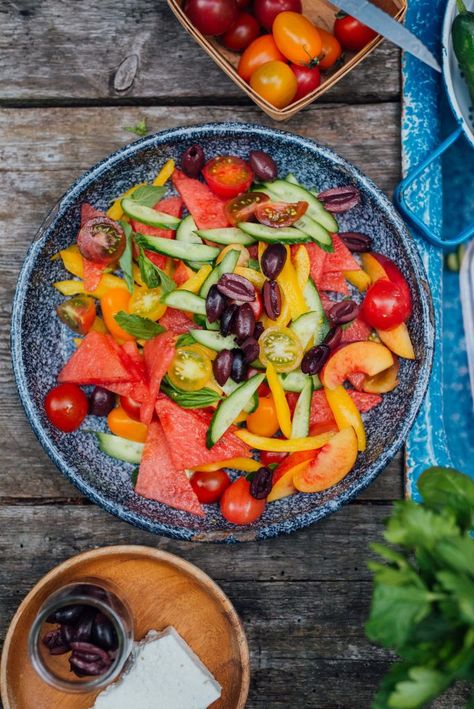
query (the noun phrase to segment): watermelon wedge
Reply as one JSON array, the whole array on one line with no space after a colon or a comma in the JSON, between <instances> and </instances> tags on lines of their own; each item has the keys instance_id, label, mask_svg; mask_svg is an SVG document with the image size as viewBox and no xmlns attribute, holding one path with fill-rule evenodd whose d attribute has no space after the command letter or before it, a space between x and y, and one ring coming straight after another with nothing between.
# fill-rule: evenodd
<instances>
[{"instance_id":1,"label":"watermelon wedge","mask_svg":"<svg viewBox=\"0 0 474 709\"><path fill-rule=\"evenodd\" d=\"M147 401L141 406L140 418L142 422L148 425L151 421L153 416L156 400L158 396L162 379L166 372L175 354L175 338L173 334L168 332L164 332L146 342L144 349L144 356L145 364L149 385L149 395Z\"/></svg>"},{"instance_id":2,"label":"watermelon wedge","mask_svg":"<svg viewBox=\"0 0 474 709\"><path fill-rule=\"evenodd\" d=\"M138 403L143 404L149 400L149 390L147 385L143 381L127 382L106 382L96 381L94 384L110 391L120 396L129 397L133 399Z\"/></svg>"},{"instance_id":3,"label":"watermelon wedge","mask_svg":"<svg viewBox=\"0 0 474 709\"><path fill-rule=\"evenodd\" d=\"M121 356L129 366L131 366L136 373L138 378L146 381L147 377L144 358L139 350L136 341L126 341L121 346Z\"/></svg>"},{"instance_id":4,"label":"watermelon wedge","mask_svg":"<svg viewBox=\"0 0 474 709\"><path fill-rule=\"evenodd\" d=\"M339 273L343 271L361 270L360 266L354 258L349 250L337 234L332 234L334 250L332 253L327 252L325 254L324 265L323 272L335 272Z\"/></svg>"},{"instance_id":5,"label":"watermelon wedge","mask_svg":"<svg viewBox=\"0 0 474 709\"><path fill-rule=\"evenodd\" d=\"M166 436L171 451L171 455L176 468L180 469L191 468L203 464L212 463L234 457L251 457L250 448L244 443L229 429L210 451L206 446L206 436L212 415L202 411L197 412L180 407L164 395L160 395L156 403L156 411Z\"/></svg>"},{"instance_id":6,"label":"watermelon wedge","mask_svg":"<svg viewBox=\"0 0 474 709\"><path fill-rule=\"evenodd\" d=\"M83 264L83 275L84 289L86 293L90 293L96 290L99 285L102 276L108 264L97 264L83 257L82 256Z\"/></svg>"},{"instance_id":7,"label":"watermelon wedge","mask_svg":"<svg viewBox=\"0 0 474 709\"><path fill-rule=\"evenodd\" d=\"M319 290L334 292L344 295L349 295L349 288L342 272L325 272L323 273L317 286Z\"/></svg>"},{"instance_id":8,"label":"watermelon wedge","mask_svg":"<svg viewBox=\"0 0 474 709\"><path fill-rule=\"evenodd\" d=\"M353 342L369 340L368 339L371 333L371 329L362 319L358 317L347 327L343 329L341 343L346 344Z\"/></svg>"},{"instance_id":9,"label":"watermelon wedge","mask_svg":"<svg viewBox=\"0 0 474 709\"><path fill-rule=\"evenodd\" d=\"M348 375L348 380L353 387L358 391L362 391L364 383L366 379L366 374L359 372L354 372Z\"/></svg>"},{"instance_id":10,"label":"watermelon wedge","mask_svg":"<svg viewBox=\"0 0 474 709\"><path fill-rule=\"evenodd\" d=\"M169 307L159 321L162 326L167 330L175 334L183 334L197 327L196 323L182 311Z\"/></svg>"},{"instance_id":11,"label":"watermelon wedge","mask_svg":"<svg viewBox=\"0 0 474 709\"><path fill-rule=\"evenodd\" d=\"M313 242L305 244L310 261L310 275L318 289L324 270L324 265L326 252Z\"/></svg>"},{"instance_id":12,"label":"watermelon wedge","mask_svg":"<svg viewBox=\"0 0 474 709\"><path fill-rule=\"evenodd\" d=\"M328 426L327 430L331 430L330 426L335 425L335 420L326 398L324 390L314 391L311 403L310 422L310 427L315 427ZM382 397L377 394L370 394L353 390L348 390L348 392L361 413L365 413L381 403Z\"/></svg>"},{"instance_id":13,"label":"watermelon wedge","mask_svg":"<svg viewBox=\"0 0 474 709\"><path fill-rule=\"evenodd\" d=\"M149 426L147 439L144 448L135 490L139 495L199 516L204 516L205 513L194 492L184 470L179 470L174 466L166 438L160 423L154 421Z\"/></svg>"},{"instance_id":14,"label":"watermelon wedge","mask_svg":"<svg viewBox=\"0 0 474 709\"><path fill-rule=\"evenodd\" d=\"M83 340L81 345L73 354L61 371L58 378L59 382L69 382L81 385L111 382L133 382L133 377L125 365L120 355L120 348L110 335L105 334L94 331L90 331Z\"/></svg>"},{"instance_id":15,"label":"watermelon wedge","mask_svg":"<svg viewBox=\"0 0 474 709\"><path fill-rule=\"evenodd\" d=\"M98 210L88 203L83 203L81 206L80 218L81 226L85 224L84 223L93 218L102 216L106 216L104 212Z\"/></svg>"},{"instance_id":16,"label":"watermelon wedge","mask_svg":"<svg viewBox=\"0 0 474 709\"><path fill-rule=\"evenodd\" d=\"M189 275L188 270L185 264L180 260L179 263L173 275L173 278L178 287L185 283L189 279Z\"/></svg>"},{"instance_id":17,"label":"watermelon wedge","mask_svg":"<svg viewBox=\"0 0 474 709\"><path fill-rule=\"evenodd\" d=\"M181 196L187 208L199 229L205 229L222 228L230 225L225 214L224 207L226 201L214 194L207 185L196 179L187 177L181 170L175 168L172 178L174 186Z\"/></svg>"},{"instance_id":18,"label":"watermelon wedge","mask_svg":"<svg viewBox=\"0 0 474 709\"><path fill-rule=\"evenodd\" d=\"M349 393L354 402L361 413L365 413L369 411L379 405L382 401L382 397L377 394L349 390L348 394Z\"/></svg>"}]
</instances>

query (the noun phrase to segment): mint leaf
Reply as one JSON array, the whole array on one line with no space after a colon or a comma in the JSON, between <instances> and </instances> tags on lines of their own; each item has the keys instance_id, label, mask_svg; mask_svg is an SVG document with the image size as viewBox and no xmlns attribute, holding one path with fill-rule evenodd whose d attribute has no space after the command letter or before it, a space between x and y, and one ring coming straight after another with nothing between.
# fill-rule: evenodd
<instances>
[{"instance_id":1,"label":"mint leaf","mask_svg":"<svg viewBox=\"0 0 474 709\"><path fill-rule=\"evenodd\" d=\"M145 137L148 133L148 128L146 122L146 118L144 118L133 126L125 126L124 129L126 131L134 134L140 137Z\"/></svg>"},{"instance_id":2,"label":"mint leaf","mask_svg":"<svg viewBox=\"0 0 474 709\"><path fill-rule=\"evenodd\" d=\"M139 187L132 193L131 198L132 199L141 205L152 208L162 199L168 189L164 186L144 185Z\"/></svg>"},{"instance_id":3,"label":"mint leaf","mask_svg":"<svg viewBox=\"0 0 474 709\"><path fill-rule=\"evenodd\" d=\"M188 333L183 333L185 334L180 335L177 340L176 343L176 347L182 347L191 345L196 343L196 341L192 335Z\"/></svg>"},{"instance_id":4,"label":"mint leaf","mask_svg":"<svg viewBox=\"0 0 474 709\"><path fill-rule=\"evenodd\" d=\"M126 244L125 249L119 261L120 268L121 268L129 291L133 294L134 288L134 281L132 269L132 230L130 224L122 220L119 221L124 231L126 239Z\"/></svg>"},{"instance_id":5,"label":"mint leaf","mask_svg":"<svg viewBox=\"0 0 474 709\"><path fill-rule=\"evenodd\" d=\"M133 314L129 314L124 311L120 311L114 318L118 325L135 338L148 340L165 331L165 329L159 324L149 319Z\"/></svg>"},{"instance_id":6,"label":"mint leaf","mask_svg":"<svg viewBox=\"0 0 474 709\"><path fill-rule=\"evenodd\" d=\"M140 270L140 274L143 281L148 288L156 288L161 287L163 294L164 295L176 289L176 283L161 269L152 262L146 255L141 245L138 263Z\"/></svg>"},{"instance_id":7,"label":"mint leaf","mask_svg":"<svg viewBox=\"0 0 474 709\"><path fill-rule=\"evenodd\" d=\"M201 389L193 392L188 392L175 388L167 376L162 380L161 387L161 391L183 408L189 409L202 408L212 405L220 401L221 397L216 391L206 388Z\"/></svg>"},{"instance_id":8,"label":"mint leaf","mask_svg":"<svg viewBox=\"0 0 474 709\"><path fill-rule=\"evenodd\" d=\"M432 467L425 471L419 479L418 486L426 506L433 510L438 511L448 508L454 513L461 528L468 531L474 528L474 481L467 476L453 469L448 468Z\"/></svg>"},{"instance_id":9,"label":"mint leaf","mask_svg":"<svg viewBox=\"0 0 474 709\"><path fill-rule=\"evenodd\" d=\"M408 672L408 678L399 682L395 685L395 689L390 695L388 701L388 707L395 709L418 709L445 690L449 685L451 679L438 671L429 667L412 667Z\"/></svg>"}]
</instances>

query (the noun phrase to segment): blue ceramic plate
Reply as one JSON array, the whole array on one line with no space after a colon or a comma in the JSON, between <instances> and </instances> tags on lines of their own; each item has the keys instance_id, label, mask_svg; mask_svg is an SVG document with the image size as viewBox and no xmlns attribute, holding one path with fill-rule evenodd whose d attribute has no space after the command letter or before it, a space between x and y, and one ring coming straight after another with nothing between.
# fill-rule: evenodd
<instances>
[{"instance_id":1,"label":"blue ceramic plate","mask_svg":"<svg viewBox=\"0 0 474 709\"><path fill-rule=\"evenodd\" d=\"M12 354L15 374L21 399L30 422L43 447L56 465L86 496L120 518L153 532L187 540L232 541L268 538L306 526L335 511L362 491L391 460L406 438L425 393L431 366L434 335L429 289L421 261L403 223L383 193L354 167L327 148L289 133L246 124L211 124L160 133L126 146L91 169L74 184L46 220L30 249L21 270L14 302L12 329ZM393 258L399 265L409 281L414 298L414 313L410 323L410 331L418 358L416 362L402 362L399 388L384 397L382 405L365 417L369 446L349 475L334 488L319 494L298 494L269 505L261 519L249 527L240 529L228 524L215 506L209 507L204 520L139 497L134 492L130 477L132 466L117 462L99 451L94 437L82 431L64 435L50 425L43 412L43 400L48 390L55 385L57 374L73 350L72 335L55 316L54 309L62 298L50 284L65 277L60 262L50 260L54 253L75 241L80 221L80 206L85 200L100 209L106 209L112 199L136 183L151 180L167 158L178 158L187 147L197 142L203 146L207 157L225 153L247 156L251 148L267 151L275 158L282 176L292 171L301 183L321 190L339 185L354 184L361 190L362 203L339 219L341 230L359 230L372 235L376 249ZM105 422L90 419L84 427L96 429Z\"/></svg>"}]
</instances>

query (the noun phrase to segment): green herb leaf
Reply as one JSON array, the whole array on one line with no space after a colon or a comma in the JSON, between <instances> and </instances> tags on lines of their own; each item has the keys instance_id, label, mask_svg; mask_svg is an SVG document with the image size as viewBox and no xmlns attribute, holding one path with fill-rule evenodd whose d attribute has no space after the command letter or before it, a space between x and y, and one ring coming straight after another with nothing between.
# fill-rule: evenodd
<instances>
[{"instance_id":1,"label":"green herb leaf","mask_svg":"<svg viewBox=\"0 0 474 709\"><path fill-rule=\"evenodd\" d=\"M122 220L119 221L124 231L126 239L126 244L125 249L119 261L120 268L121 268L129 291L133 294L134 288L134 281L132 269L132 230L130 224Z\"/></svg>"},{"instance_id":2,"label":"green herb leaf","mask_svg":"<svg viewBox=\"0 0 474 709\"><path fill-rule=\"evenodd\" d=\"M446 689L450 682L450 678L445 676L444 674L429 667L412 667L408 672L408 678L397 683L394 690L389 697L388 706L395 709L417 709L424 706L426 703L437 696Z\"/></svg>"},{"instance_id":3,"label":"green herb leaf","mask_svg":"<svg viewBox=\"0 0 474 709\"><path fill-rule=\"evenodd\" d=\"M460 532L451 513L447 509L438 514L412 501L397 502L394 507L394 512L388 523L384 536L390 543L412 548L423 547L428 550L433 549L437 542L453 536L459 536Z\"/></svg>"},{"instance_id":4,"label":"green herb leaf","mask_svg":"<svg viewBox=\"0 0 474 709\"><path fill-rule=\"evenodd\" d=\"M164 295L176 289L176 283L161 269L152 262L145 254L141 245L138 263L142 280L148 288L156 288L161 287L163 294ZM138 238L137 242L140 246L140 241Z\"/></svg>"},{"instance_id":5,"label":"green herb leaf","mask_svg":"<svg viewBox=\"0 0 474 709\"><path fill-rule=\"evenodd\" d=\"M188 346L194 344L195 344L196 341L193 336L188 333L183 333L185 334L180 335L177 340L176 343L176 347L181 347Z\"/></svg>"},{"instance_id":6,"label":"green herb leaf","mask_svg":"<svg viewBox=\"0 0 474 709\"><path fill-rule=\"evenodd\" d=\"M161 391L168 396L180 406L187 409L203 408L217 403L222 398L216 391L206 388L193 392L187 392L179 389L173 386L168 377L165 377L161 384Z\"/></svg>"},{"instance_id":7,"label":"green herb leaf","mask_svg":"<svg viewBox=\"0 0 474 709\"><path fill-rule=\"evenodd\" d=\"M131 198L141 205L153 208L164 196L167 190L165 186L144 185L139 187L132 193Z\"/></svg>"},{"instance_id":8,"label":"green herb leaf","mask_svg":"<svg viewBox=\"0 0 474 709\"><path fill-rule=\"evenodd\" d=\"M124 311L120 311L114 318L118 325L131 335L139 339L143 339L148 340L165 331L165 329L159 324L149 319L133 314L129 314Z\"/></svg>"},{"instance_id":9,"label":"green herb leaf","mask_svg":"<svg viewBox=\"0 0 474 709\"><path fill-rule=\"evenodd\" d=\"M124 129L126 131L134 134L140 137L145 137L148 133L148 128L146 122L146 117L141 120L134 126L125 126Z\"/></svg>"},{"instance_id":10,"label":"green herb leaf","mask_svg":"<svg viewBox=\"0 0 474 709\"><path fill-rule=\"evenodd\" d=\"M474 481L456 470L448 468L432 467L425 471L419 479L418 486L426 506L433 510L438 511L448 508L455 514L458 523L462 529L467 530L474 528Z\"/></svg>"},{"instance_id":11,"label":"green herb leaf","mask_svg":"<svg viewBox=\"0 0 474 709\"><path fill-rule=\"evenodd\" d=\"M393 647L398 650L408 639L413 626L429 614L431 607L430 602L430 596L427 590L413 585L409 586L401 585L387 585L378 581L373 594L370 618L366 625L366 633L371 640L385 647Z\"/></svg>"}]
</instances>

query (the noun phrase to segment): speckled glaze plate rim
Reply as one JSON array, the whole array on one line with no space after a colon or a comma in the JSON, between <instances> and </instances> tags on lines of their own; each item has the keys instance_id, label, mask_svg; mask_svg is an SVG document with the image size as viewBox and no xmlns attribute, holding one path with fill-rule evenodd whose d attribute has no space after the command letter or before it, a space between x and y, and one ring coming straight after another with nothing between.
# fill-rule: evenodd
<instances>
[{"instance_id":1,"label":"speckled glaze plate rim","mask_svg":"<svg viewBox=\"0 0 474 709\"><path fill-rule=\"evenodd\" d=\"M423 265L414 242L400 216L382 191L356 167L329 148L314 141L279 129L244 123L227 122L201 124L162 131L124 146L105 158L80 176L52 209L39 229L25 257L19 275L13 303L11 334L11 349L14 374L21 402L31 426L41 445L56 466L85 496L111 514L146 531L188 541L205 541L230 543L271 538L305 527L337 511L367 488L394 457L405 441L424 398L431 373L435 333L431 296ZM337 498L328 500L309 511L296 514L291 520L291 525L285 524L286 520L271 523L260 529L237 529L233 531L207 531L197 533L190 529L145 519L141 515L126 509L122 504L112 501L76 476L75 472L62 457L45 430L28 390L22 358L22 321L25 290L35 264L36 254L41 250L56 220L63 216L85 189L110 169L131 156L145 149L159 146L178 139L196 142L210 133L222 137L240 134L257 137L264 137L282 141L290 148L292 144L312 154L316 153L350 174L353 179L370 193L380 211L396 231L405 253L427 288L420 288L423 319L427 334L424 362L417 385L417 393L413 396L397 436L365 473L355 480L350 489L343 490Z\"/></svg>"}]
</instances>

